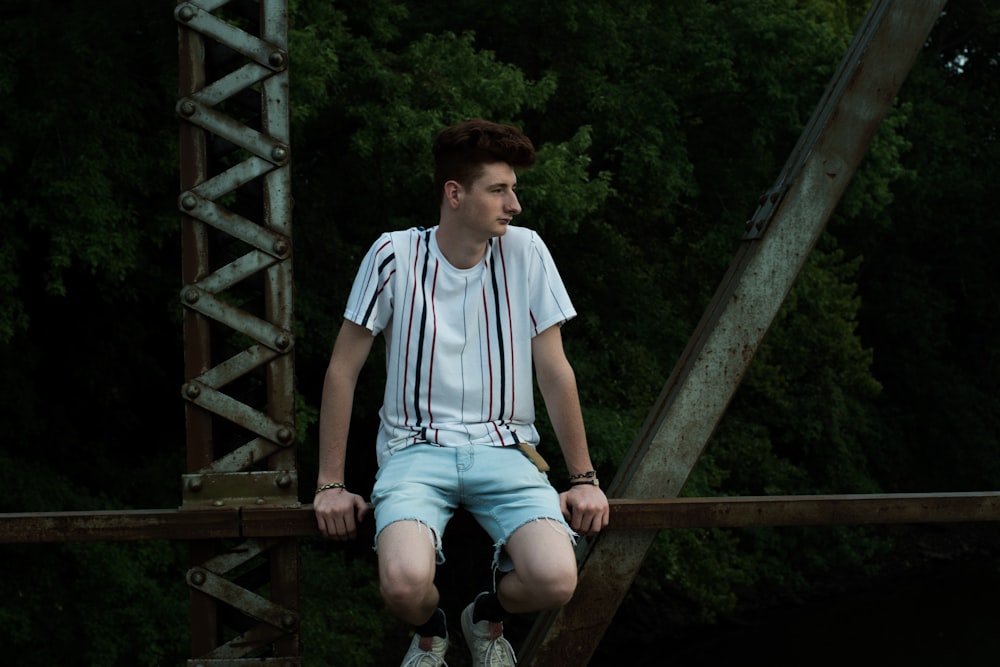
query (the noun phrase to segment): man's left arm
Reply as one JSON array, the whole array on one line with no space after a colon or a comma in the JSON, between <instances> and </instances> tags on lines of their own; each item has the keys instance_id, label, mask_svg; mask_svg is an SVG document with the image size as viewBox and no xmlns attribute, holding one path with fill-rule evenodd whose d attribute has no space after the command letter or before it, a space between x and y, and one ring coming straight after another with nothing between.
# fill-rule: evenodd
<instances>
[{"instance_id":1,"label":"man's left arm","mask_svg":"<svg viewBox=\"0 0 1000 667\"><path fill-rule=\"evenodd\" d=\"M589 452L574 371L565 355L559 325L554 325L532 338L532 352L537 381L560 446L570 476L581 475L594 469ZM594 535L609 524L609 508L606 496L599 486L588 484L578 484L559 495L563 512L574 531L584 535Z\"/></svg>"}]
</instances>

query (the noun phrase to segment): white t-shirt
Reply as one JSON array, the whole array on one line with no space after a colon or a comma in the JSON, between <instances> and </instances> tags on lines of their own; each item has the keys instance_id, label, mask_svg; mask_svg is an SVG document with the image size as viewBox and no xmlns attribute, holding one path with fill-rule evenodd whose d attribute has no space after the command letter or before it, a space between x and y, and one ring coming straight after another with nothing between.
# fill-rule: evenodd
<instances>
[{"instance_id":1,"label":"white t-shirt","mask_svg":"<svg viewBox=\"0 0 1000 667\"><path fill-rule=\"evenodd\" d=\"M577 315L546 245L533 230L509 225L506 235L492 239L484 259L470 269L457 269L446 260L436 244L436 229L415 228L383 234L371 247L360 266L345 311L345 318L370 330L373 334L384 333L386 341L386 384L376 449L379 464L394 451L423 442L446 446L473 444L500 446L524 442L537 446L539 438L535 425L531 348L532 336Z\"/></svg>"}]
</instances>

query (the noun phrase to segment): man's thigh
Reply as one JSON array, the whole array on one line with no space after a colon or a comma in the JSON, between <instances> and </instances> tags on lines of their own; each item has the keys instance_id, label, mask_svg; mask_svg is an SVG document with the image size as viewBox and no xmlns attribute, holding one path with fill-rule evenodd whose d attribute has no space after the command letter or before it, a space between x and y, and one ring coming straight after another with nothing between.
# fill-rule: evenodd
<instances>
[{"instance_id":1,"label":"man's thigh","mask_svg":"<svg viewBox=\"0 0 1000 667\"><path fill-rule=\"evenodd\" d=\"M394 528L393 532L399 534L388 538L389 549L402 541L404 551L409 542L418 543L418 538L412 533L419 533L421 545L429 542L435 550L438 564L444 561L441 549L443 533L455 510L458 500L455 494L458 479L454 461L455 453L444 448L422 445L414 445L395 454L380 468L372 494L376 527L376 550L380 555L384 547L382 537L384 533L398 524L418 524L409 528Z\"/></svg>"},{"instance_id":2,"label":"man's thigh","mask_svg":"<svg viewBox=\"0 0 1000 667\"><path fill-rule=\"evenodd\" d=\"M380 575L384 579L391 579L416 585L433 581L436 565L436 556L439 546L433 532L425 525L417 521L409 520L401 520L386 526L378 536L377 551Z\"/></svg>"},{"instance_id":3,"label":"man's thigh","mask_svg":"<svg viewBox=\"0 0 1000 667\"><path fill-rule=\"evenodd\" d=\"M513 564L513 568L523 579L544 582L571 576L575 578L578 567L575 554L574 539L569 529L563 523L544 518L525 523L512 534L506 546L506 550Z\"/></svg>"}]
</instances>

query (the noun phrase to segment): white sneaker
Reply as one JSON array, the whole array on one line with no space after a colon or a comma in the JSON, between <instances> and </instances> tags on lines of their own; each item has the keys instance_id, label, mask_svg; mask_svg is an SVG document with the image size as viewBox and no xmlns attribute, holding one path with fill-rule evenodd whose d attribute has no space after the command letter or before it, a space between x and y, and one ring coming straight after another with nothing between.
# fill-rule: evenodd
<instances>
[{"instance_id":1,"label":"white sneaker","mask_svg":"<svg viewBox=\"0 0 1000 667\"><path fill-rule=\"evenodd\" d=\"M466 607L461 616L461 624L466 641L472 654L474 667L514 667L516 659L512 646L503 636L503 622L492 622L485 620L476 623L472 622L474 602Z\"/></svg>"},{"instance_id":2,"label":"white sneaker","mask_svg":"<svg viewBox=\"0 0 1000 667\"><path fill-rule=\"evenodd\" d=\"M408 651L404 657L401 667L447 667L445 656L448 646L448 639L435 636L425 637L415 633Z\"/></svg>"}]
</instances>

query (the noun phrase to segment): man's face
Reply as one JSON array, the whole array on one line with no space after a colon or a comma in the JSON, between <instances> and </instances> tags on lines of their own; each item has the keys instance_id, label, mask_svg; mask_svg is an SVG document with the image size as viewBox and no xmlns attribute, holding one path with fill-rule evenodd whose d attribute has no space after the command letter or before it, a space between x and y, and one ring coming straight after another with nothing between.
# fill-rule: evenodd
<instances>
[{"instance_id":1,"label":"man's face","mask_svg":"<svg viewBox=\"0 0 1000 667\"><path fill-rule=\"evenodd\" d=\"M515 191L517 179L514 170L505 162L484 164L482 174L467 188L463 189L460 208L461 218L466 231L478 236L483 236L484 240L505 234L508 225L514 216L522 211Z\"/></svg>"}]
</instances>

